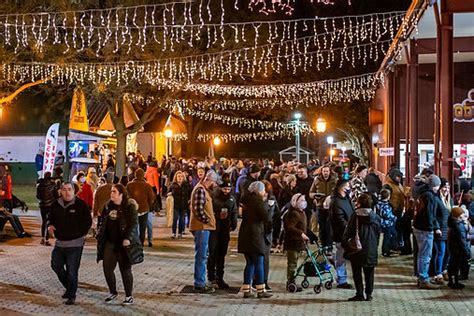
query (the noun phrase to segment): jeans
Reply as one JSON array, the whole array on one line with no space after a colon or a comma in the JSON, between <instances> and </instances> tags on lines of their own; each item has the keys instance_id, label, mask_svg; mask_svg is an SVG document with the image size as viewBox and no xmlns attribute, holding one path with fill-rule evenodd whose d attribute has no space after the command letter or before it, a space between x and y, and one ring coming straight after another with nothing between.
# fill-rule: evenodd
<instances>
[{"instance_id":1,"label":"jeans","mask_svg":"<svg viewBox=\"0 0 474 316\"><path fill-rule=\"evenodd\" d=\"M353 277L355 285L356 291L356 296L363 297L364 287L362 275L362 271L364 272L365 284L365 292L367 296L371 296L373 291L374 285L374 267L370 267L362 266L355 264L351 262Z\"/></svg>"},{"instance_id":2,"label":"jeans","mask_svg":"<svg viewBox=\"0 0 474 316\"><path fill-rule=\"evenodd\" d=\"M49 233L47 229L47 224L48 218L50 211L51 208L49 207L40 207L40 212L42 221L41 228L41 236L47 240L49 239Z\"/></svg>"},{"instance_id":3,"label":"jeans","mask_svg":"<svg viewBox=\"0 0 474 316\"><path fill-rule=\"evenodd\" d=\"M116 250L113 248L115 247L112 243L106 242L104 249L103 265L103 269L107 284L109 289L109 293L113 294L117 294L116 284L115 269L118 262L119 268L121 274L125 292L126 296L132 296L133 288L133 279L132 268L130 263L128 257L123 248Z\"/></svg>"},{"instance_id":4,"label":"jeans","mask_svg":"<svg viewBox=\"0 0 474 316\"><path fill-rule=\"evenodd\" d=\"M268 283L268 279L270 264L270 259L271 245L265 245L264 263L264 283L266 284Z\"/></svg>"},{"instance_id":5,"label":"jeans","mask_svg":"<svg viewBox=\"0 0 474 316\"><path fill-rule=\"evenodd\" d=\"M139 224L138 226L139 232L139 237L142 245L144 244L146 228L148 224L147 225L148 219L148 213L145 213L145 214L138 216L138 220Z\"/></svg>"},{"instance_id":6,"label":"jeans","mask_svg":"<svg viewBox=\"0 0 474 316\"><path fill-rule=\"evenodd\" d=\"M420 282L425 283L429 281L429 266L431 258L433 245L434 236L433 232L423 231L413 228L413 233L415 236L418 247L417 266L418 278Z\"/></svg>"},{"instance_id":7,"label":"jeans","mask_svg":"<svg viewBox=\"0 0 474 316\"><path fill-rule=\"evenodd\" d=\"M392 250L396 250L398 247L397 240L397 232L395 226L391 226L384 229L383 234L382 253L385 254L389 254L391 249Z\"/></svg>"},{"instance_id":8,"label":"jeans","mask_svg":"<svg viewBox=\"0 0 474 316\"><path fill-rule=\"evenodd\" d=\"M148 212L147 223L147 238L150 243L153 241L153 219L154 215L153 212Z\"/></svg>"},{"instance_id":9,"label":"jeans","mask_svg":"<svg viewBox=\"0 0 474 316\"><path fill-rule=\"evenodd\" d=\"M209 238L210 232L206 230L198 230L193 232L195 247L195 253L194 276L194 287L204 287L206 284L206 270L208 251Z\"/></svg>"},{"instance_id":10,"label":"jeans","mask_svg":"<svg viewBox=\"0 0 474 316\"><path fill-rule=\"evenodd\" d=\"M443 271L443 266L444 258L446 250L446 241L444 240L434 240L433 248L434 264L434 272L435 276L441 275Z\"/></svg>"},{"instance_id":11,"label":"jeans","mask_svg":"<svg viewBox=\"0 0 474 316\"><path fill-rule=\"evenodd\" d=\"M255 284L258 285L264 284L264 256L260 254L245 254L246 264L244 271L244 284L252 284L252 281L255 280Z\"/></svg>"},{"instance_id":12,"label":"jeans","mask_svg":"<svg viewBox=\"0 0 474 316\"><path fill-rule=\"evenodd\" d=\"M347 283L347 278L346 261L343 256L344 254L344 250L342 246L341 242L336 242L335 257L335 267L337 278L337 284L339 285Z\"/></svg>"},{"instance_id":13,"label":"jeans","mask_svg":"<svg viewBox=\"0 0 474 316\"><path fill-rule=\"evenodd\" d=\"M209 255L207 265L208 280L222 280L224 275L225 257L227 253L230 237L229 233L215 231L211 231L209 239Z\"/></svg>"},{"instance_id":14,"label":"jeans","mask_svg":"<svg viewBox=\"0 0 474 316\"><path fill-rule=\"evenodd\" d=\"M84 247L71 247L67 248L59 247L54 247L52 252L51 263L52 270L57 274L59 280L66 290L66 297L75 299L78 286L78 274L83 248Z\"/></svg>"},{"instance_id":15,"label":"jeans","mask_svg":"<svg viewBox=\"0 0 474 316\"><path fill-rule=\"evenodd\" d=\"M2 216L4 219L9 221L17 237L21 237L24 233L24 229L22 225L18 216L7 212L8 213L3 214Z\"/></svg>"},{"instance_id":16,"label":"jeans","mask_svg":"<svg viewBox=\"0 0 474 316\"><path fill-rule=\"evenodd\" d=\"M176 234L177 227L178 225L178 233L181 234L184 232L185 226L185 220L186 210L184 209L176 209L175 207L173 214L172 233L175 234Z\"/></svg>"}]
</instances>

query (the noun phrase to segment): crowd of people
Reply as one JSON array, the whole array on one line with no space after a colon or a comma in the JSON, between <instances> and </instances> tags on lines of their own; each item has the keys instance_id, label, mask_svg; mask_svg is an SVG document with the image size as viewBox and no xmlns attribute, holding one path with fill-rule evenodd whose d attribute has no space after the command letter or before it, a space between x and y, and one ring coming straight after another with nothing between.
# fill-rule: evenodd
<instances>
[{"instance_id":1,"label":"crowd of people","mask_svg":"<svg viewBox=\"0 0 474 316\"><path fill-rule=\"evenodd\" d=\"M396 255L413 255L413 273L420 289L437 289L447 284L452 289L463 289L462 281L469 277L471 240L474 236L474 206L471 202L470 185L459 184L453 199L449 182L425 168L415 179L411 188L403 184L403 175L394 164L386 175L357 163L350 173L335 162L301 164L293 161L284 163L267 160L207 159L180 159L169 157L158 161L150 156L145 160L141 154L130 153L128 157L127 175L118 180L114 173L114 162L111 156L104 172L92 168L74 175L72 182L62 182L60 170L55 169L54 176L47 172L38 182L37 191L43 223L41 244L48 246L51 233L56 237L51 266L66 289L64 296L67 304L74 304L77 287L77 274L85 237L91 228L97 239L97 260L102 262L109 293L105 300L108 304L118 298L114 271L118 262L126 294L123 304L133 304L133 282L132 265L144 261L143 247L147 238L148 246L153 247L153 214L166 206L171 238L178 239L188 232L192 233L195 247L194 288L197 293L213 293L215 288L226 289L230 287L224 279L225 261L231 233L238 228L238 252L244 255L246 264L243 273L242 291L245 297L267 298L272 296L269 277L271 252L285 252L287 257L287 285L295 283L297 267L307 243L318 242L334 266L337 289L353 289L348 279L346 260L350 261L356 294L349 301L373 300L375 270L379 256L379 236L383 235L381 255L385 257ZM242 218L239 228L238 217Z\"/></svg>"}]
</instances>

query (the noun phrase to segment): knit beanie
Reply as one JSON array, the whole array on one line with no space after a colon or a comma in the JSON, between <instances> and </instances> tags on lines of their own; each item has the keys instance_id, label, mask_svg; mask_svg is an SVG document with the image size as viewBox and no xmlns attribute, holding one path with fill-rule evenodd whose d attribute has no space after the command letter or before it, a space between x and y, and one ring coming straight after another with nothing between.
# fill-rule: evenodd
<instances>
[{"instance_id":1,"label":"knit beanie","mask_svg":"<svg viewBox=\"0 0 474 316\"><path fill-rule=\"evenodd\" d=\"M250 184L249 189L248 187L249 192L253 193L257 193L265 190L265 186L263 182L259 181L255 181Z\"/></svg>"},{"instance_id":2,"label":"knit beanie","mask_svg":"<svg viewBox=\"0 0 474 316\"><path fill-rule=\"evenodd\" d=\"M249 168L249 172L250 174L259 172L261 171L260 167L256 164L252 164Z\"/></svg>"},{"instance_id":3,"label":"knit beanie","mask_svg":"<svg viewBox=\"0 0 474 316\"><path fill-rule=\"evenodd\" d=\"M297 193L293 195L291 199L291 206L294 208L298 208L298 202L303 199L304 195L300 194L301 193Z\"/></svg>"},{"instance_id":4,"label":"knit beanie","mask_svg":"<svg viewBox=\"0 0 474 316\"><path fill-rule=\"evenodd\" d=\"M441 181L439 177L438 176L433 174L428 179L428 184L430 189L437 187L441 185Z\"/></svg>"}]
</instances>

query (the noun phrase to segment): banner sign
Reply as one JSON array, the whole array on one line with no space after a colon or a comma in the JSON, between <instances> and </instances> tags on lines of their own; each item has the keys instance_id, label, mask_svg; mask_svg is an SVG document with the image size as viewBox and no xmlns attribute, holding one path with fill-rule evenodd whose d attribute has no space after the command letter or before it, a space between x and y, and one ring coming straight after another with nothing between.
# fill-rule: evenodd
<instances>
[{"instance_id":1,"label":"banner sign","mask_svg":"<svg viewBox=\"0 0 474 316\"><path fill-rule=\"evenodd\" d=\"M474 89L471 89L468 93L466 98L462 103L458 103L454 104L453 109L454 122L474 122L473 108L474 106Z\"/></svg>"},{"instance_id":2,"label":"banner sign","mask_svg":"<svg viewBox=\"0 0 474 316\"><path fill-rule=\"evenodd\" d=\"M388 147L386 148L380 148L379 151L379 156L394 156L395 152L394 147Z\"/></svg>"},{"instance_id":3,"label":"banner sign","mask_svg":"<svg viewBox=\"0 0 474 316\"><path fill-rule=\"evenodd\" d=\"M44 157L43 166L43 176L45 172L52 172L54 168L54 165L57 147L59 132L59 123L53 123L48 130L45 141Z\"/></svg>"},{"instance_id":4,"label":"banner sign","mask_svg":"<svg viewBox=\"0 0 474 316\"><path fill-rule=\"evenodd\" d=\"M70 115L69 125L69 129L88 132L89 130L89 125L87 113L86 99L84 93L78 86L74 91L72 101Z\"/></svg>"}]
</instances>

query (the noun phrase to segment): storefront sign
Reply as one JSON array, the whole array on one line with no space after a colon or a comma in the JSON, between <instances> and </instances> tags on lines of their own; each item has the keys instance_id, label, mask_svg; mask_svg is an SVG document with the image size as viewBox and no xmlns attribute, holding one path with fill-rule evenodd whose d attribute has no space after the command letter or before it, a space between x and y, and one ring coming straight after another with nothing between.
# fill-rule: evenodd
<instances>
[{"instance_id":1,"label":"storefront sign","mask_svg":"<svg viewBox=\"0 0 474 316\"><path fill-rule=\"evenodd\" d=\"M473 108L474 106L474 89L471 89L468 93L466 99L460 103L454 104L453 109L454 122L474 122Z\"/></svg>"},{"instance_id":2,"label":"storefront sign","mask_svg":"<svg viewBox=\"0 0 474 316\"><path fill-rule=\"evenodd\" d=\"M54 168L54 165L57 147L59 132L59 123L53 123L48 130L46 137L45 144L44 154L43 171L43 176L47 172L52 172Z\"/></svg>"},{"instance_id":3,"label":"storefront sign","mask_svg":"<svg viewBox=\"0 0 474 316\"><path fill-rule=\"evenodd\" d=\"M388 147L386 148L380 148L379 151L379 156L394 156L395 152L394 147Z\"/></svg>"}]
</instances>

